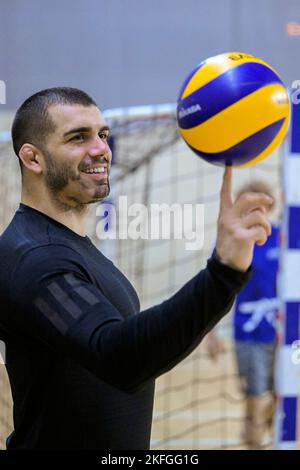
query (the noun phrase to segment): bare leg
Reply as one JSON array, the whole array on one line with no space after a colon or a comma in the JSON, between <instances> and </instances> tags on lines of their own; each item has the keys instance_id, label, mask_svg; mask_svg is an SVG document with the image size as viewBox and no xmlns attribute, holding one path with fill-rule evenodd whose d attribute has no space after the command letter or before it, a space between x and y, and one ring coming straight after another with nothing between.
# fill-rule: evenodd
<instances>
[{"instance_id":1,"label":"bare leg","mask_svg":"<svg viewBox=\"0 0 300 470\"><path fill-rule=\"evenodd\" d=\"M265 444L269 428L272 420L274 405L274 397L272 393L267 392L262 395L256 396L248 396L247 399L246 426L246 439L249 446L253 449L261 449Z\"/></svg>"}]
</instances>

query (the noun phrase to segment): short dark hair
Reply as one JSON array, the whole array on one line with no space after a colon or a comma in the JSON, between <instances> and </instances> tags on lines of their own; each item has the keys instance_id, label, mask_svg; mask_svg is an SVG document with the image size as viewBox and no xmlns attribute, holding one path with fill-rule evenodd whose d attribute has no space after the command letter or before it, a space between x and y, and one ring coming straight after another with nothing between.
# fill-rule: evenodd
<instances>
[{"instance_id":1,"label":"short dark hair","mask_svg":"<svg viewBox=\"0 0 300 470\"><path fill-rule=\"evenodd\" d=\"M27 98L17 111L12 126L12 139L14 151L18 158L20 150L24 143L30 143L37 146L42 150L45 148L45 141L48 135L55 130L55 126L48 112L48 108L52 105L63 104L69 104L73 105L77 104L85 106L97 105L93 99L88 94L81 90L69 87L56 87L42 90Z\"/></svg>"}]
</instances>

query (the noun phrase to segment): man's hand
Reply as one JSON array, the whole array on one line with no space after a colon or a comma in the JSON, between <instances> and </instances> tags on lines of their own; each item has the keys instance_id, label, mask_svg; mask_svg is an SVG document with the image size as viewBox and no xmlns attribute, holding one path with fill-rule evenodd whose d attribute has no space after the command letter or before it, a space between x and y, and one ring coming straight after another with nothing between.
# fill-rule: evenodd
<instances>
[{"instance_id":1,"label":"man's hand","mask_svg":"<svg viewBox=\"0 0 300 470\"><path fill-rule=\"evenodd\" d=\"M210 359L214 361L217 361L220 356L221 355L226 352L226 349L224 344L222 340L219 338L217 333L213 330L212 331L208 333L205 339L204 343L208 354Z\"/></svg>"},{"instance_id":2,"label":"man's hand","mask_svg":"<svg viewBox=\"0 0 300 470\"><path fill-rule=\"evenodd\" d=\"M221 262L235 269L242 271L247 271L252 261L254 244L263 245L271 233L271 225L266 216L267 213L274 201L271 197L263 193L255 193L253 192L243 193L234 203L232 199L232 167L226 167L224 174L221 192L221 198L218 225L216 249L217 255Z\"/></svg>"}]
</instances>

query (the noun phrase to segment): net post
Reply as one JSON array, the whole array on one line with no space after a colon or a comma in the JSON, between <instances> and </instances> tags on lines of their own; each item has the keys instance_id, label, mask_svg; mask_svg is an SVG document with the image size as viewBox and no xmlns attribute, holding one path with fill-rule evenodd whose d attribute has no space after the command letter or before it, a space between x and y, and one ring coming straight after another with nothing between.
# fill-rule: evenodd
<instances>
[{"instance_id":1,"label":"net post","mask_svg":"<svg viewBox=\"0 0 300 470\"><path fill-rule=\"evenodd\" d=\"M282 163L283 209L280 262L280 268L278 280L278 292L280 303L280 312L278 336L278 345L275 369L275 390L277 397L277 406L275 415L274 438L274 448L278 450L286 450L295 449L297 445L297 421L300 367L300 334L299 330L300 294L299 280L300 276L300 187L299 183L300 165L300 106L292 102L292 113L290 133L285 146L285 156Z\"/></svg>"}]
</instances>

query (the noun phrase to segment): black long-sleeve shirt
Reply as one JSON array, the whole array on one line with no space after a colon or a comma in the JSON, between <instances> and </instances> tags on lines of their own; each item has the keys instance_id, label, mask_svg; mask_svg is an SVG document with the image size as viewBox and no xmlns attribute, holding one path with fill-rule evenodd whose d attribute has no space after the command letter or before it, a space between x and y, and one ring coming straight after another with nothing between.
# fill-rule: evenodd
<instances>
[{"instance_id":1,"label":"black long-sleeve shirt","mask_svg":"<svg viewBox=\"0 0 300 470\"><path fill-rule=\"evenodd\" d=\"M152 417L155 378L169 370L190 353L199 343L205 334L231 307L235 294L249 277L222 264L213 255L206 267L170 299L141 313L137 294L127 279L92 243L88 237L82 237L58 222L36 210L21 204L9 226L0 238L0 338L6 343L6 364L11 386L14 404L14 431L8 439L8 449L149 449Z\"/></svg>"}]
</instances>

